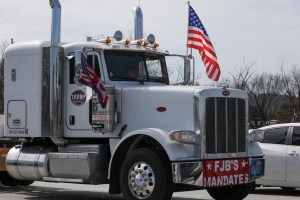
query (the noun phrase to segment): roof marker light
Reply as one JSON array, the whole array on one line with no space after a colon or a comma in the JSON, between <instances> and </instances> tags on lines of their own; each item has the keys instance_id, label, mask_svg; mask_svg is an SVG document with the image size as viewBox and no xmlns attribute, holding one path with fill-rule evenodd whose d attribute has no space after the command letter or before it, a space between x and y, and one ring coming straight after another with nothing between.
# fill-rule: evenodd
<instances>
[{"instance_id":1,"label":"roof marker light","mask_svg":"<svg viewBox=\"0 0 300 200\"><path fill-rule=\"evenodd\" d=\"M158 43L154 43L153 47L155 48L159 47L159 44Z\"/></svg>"},{"instance_id":2,"label":"roof marker light","mask_svg":"<svg viewBox=\"0 0 300 200\"><path fill-rule=\"evenodd\" d=\"M143 41L142 40L138 40L137 43L137 45L142 45L143 43Z\"/></svg>"},{"instance_id":3,"label":"roof marker light","mask_svg":"<svg viewBox=\"0 0 300 200\"><path fill-rule=\"evenodd\" d=\"M125 41L125 45L129 45L131 42L132 41L128 39Z\"/></svg>"},{"instance_id":4,"label":"roof marker light","mask_svg":"<svg viewBox=\"0 0 300 200\"><path fill-rule=\"evenodd\" d=\"M108 44L112 42L111 38L109 37L107 37L106 42Z\"/></svg>"},{"instance_id":5,"label":"roof marker light","mask_svg":"<svg viewBox=\"0 0 300 200\"><path fill-rule=\"evenodd\" d=\"M148 46L149 44L148 40L147 42L146 40L144 43L144 46Z\"/></svg>"}]
</instances>

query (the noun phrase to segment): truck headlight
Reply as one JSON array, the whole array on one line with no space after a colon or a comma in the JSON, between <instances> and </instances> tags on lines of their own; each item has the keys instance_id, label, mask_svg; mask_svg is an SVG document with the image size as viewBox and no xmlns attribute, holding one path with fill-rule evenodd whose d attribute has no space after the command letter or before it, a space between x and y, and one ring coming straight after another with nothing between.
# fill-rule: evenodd
<instances>
[{"instance_id":1,"label":"truck headlight","mask_svg":"<svg viewBox=\"0 0 300 200\"><path fill-rule=\"evenodd\" d=\"M170 135L170 139L178 142L190 144L195 144L197 141L197 134L193 131L186 131L178 130L176 131L171 131Z\"/></svg>"}]
</instances>

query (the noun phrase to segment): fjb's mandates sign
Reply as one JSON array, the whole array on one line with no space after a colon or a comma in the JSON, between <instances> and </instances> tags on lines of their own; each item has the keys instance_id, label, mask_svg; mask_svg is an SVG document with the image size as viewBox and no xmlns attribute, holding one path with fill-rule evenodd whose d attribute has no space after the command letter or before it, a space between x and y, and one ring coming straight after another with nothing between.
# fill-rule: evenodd
<instances>
[{"instance_id":1,"label":"fjb's mandates sign","mask_svg":"<svg viewBox=\"0 0 300 200\"><path fill-rule=\"evenodd\" d=\"M203 185L205 187L212 187L227 186L248 183L250 178L250 166L249 159L245 159L244 158L240 159L236 159L216 160L208 160L204 161L203 170L204 168Z\"/></svg>"}]
</instances>

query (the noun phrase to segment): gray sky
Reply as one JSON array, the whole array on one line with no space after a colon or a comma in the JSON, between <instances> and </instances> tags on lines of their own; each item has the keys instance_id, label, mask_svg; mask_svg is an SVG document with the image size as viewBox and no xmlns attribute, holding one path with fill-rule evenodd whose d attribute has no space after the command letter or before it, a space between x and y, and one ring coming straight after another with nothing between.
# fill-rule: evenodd
<instances>
[{"instance_id":1,"label":"gray sky","mask_svg":"<svg viewBox=\"0 0 300 200\"><path fill-rule=\"evenodd\" d=\"M215 48L223 77L230 72L246 63L255 63L254 68L259 72L279 72L282 60L286 71L290 70L293 66L300 66L300 0L190 0L192 5L205 27ZM129 32L133 30L133 20L132 7L139 4L139 0L61 0L62 10L62 17L61 40L66 42L81 41L85 40L86 36L112 35L117 30L121 30L125 36L129 36ZM48 0L0 0L0 41L9 40L13 37L16 42L29 40L50 39L51 11ZM186 0L141 0L141 6L144 17L144 33L153 33L156 37L156 41L160 44L160 48L165 49L172 53L186 54L187 22L187 9ZM205 70L203 65L198 58L196 66L200 73L204 74ZM194 50L194 56L199 58L198 54Z\"/></svg>"}]
</instances>

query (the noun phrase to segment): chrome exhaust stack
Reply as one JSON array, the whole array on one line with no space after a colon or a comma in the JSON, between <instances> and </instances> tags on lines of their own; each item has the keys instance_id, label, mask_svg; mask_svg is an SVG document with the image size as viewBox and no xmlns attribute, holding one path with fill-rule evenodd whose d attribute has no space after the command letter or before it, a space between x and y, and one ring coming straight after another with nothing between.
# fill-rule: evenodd
<instances>
[{"instance_id":1,"label":"chrome exhaust stack","mask_svg":"<svg viewBox=\"0 0 300 200\"><path fill-rule=\"evenodd\" d=\"M50 115L50 136L52 140L56 145L62 146L66 143L62 138L62 126L63 122L62 113L62 85L63 87L62 78L62 67L63 61L62 56L63 54L62 49L59 45L60 41L61 19L61 6L59 0L50 0L49 3L52 9L51 37L50 56Z\"/></svg>"},{"instance_id":2,"label":"chrome exhaust stack","mask_svg":"<svg viewBox=\"0 0 300 200\"><path fill-rule=\"evenodd\" d=\"M139 40L143 38L143 14L141 8L139 6L135 6L133 7L134 21L134 40Z\"/></svg>"},{"instance_id":3,"label":"chrome exhaust stack","mask_svg":"<svg viewBox=\"0 0 300 200\"><path fill-rule=\"evenodd\" d=\"M52 18L51 35L51 46L58 46L60 42L60 38L61 20L61 6L59 0L50 0L49 3L52 9Z\"/></svg>"}]
</instances>

